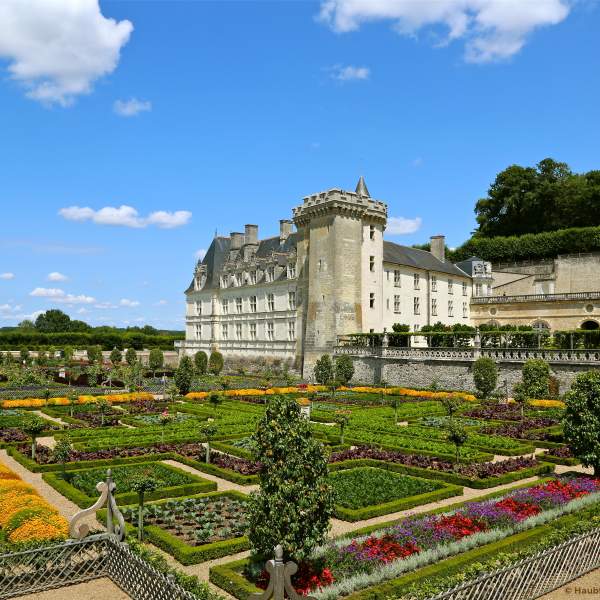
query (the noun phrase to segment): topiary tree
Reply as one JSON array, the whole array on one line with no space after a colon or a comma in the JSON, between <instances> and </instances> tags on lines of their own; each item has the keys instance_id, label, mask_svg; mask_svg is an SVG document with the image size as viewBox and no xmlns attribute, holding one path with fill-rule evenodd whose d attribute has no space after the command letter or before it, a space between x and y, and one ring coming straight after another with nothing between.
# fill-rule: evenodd
<instances>
[{"instance_id":1,"label":"topiary tree","mask_svg":"<svg viewBox=\"0 0 600 600\"><path fill-rule=\"evenodd\" d=\"M149 353L149 367L152 372L154 378L156 375L156 371L163 368L164 364L164 355L163 351L159 348L152 348Z\"/></svg>"},{"instance_id":2,"label":"topiary tree","mask_svg":"<svg viewBox=\"0 0 600 600\"><path fill-rule=\"evenodd\" d=\"M96 403L96 407L100 415L101 419L101 426L103 426L105 421L105 417L111 410L111 405L110 401L103 397L99 397Z\"/></svg>"},{"instance_id":3,"label":"topiary tree","mask_svg":"<svg viewBox=\"0 0 600 600\"><path fill-rule=\"evenodd\" d=\"M194 364L196 371L197 375L205 375L207 371L208 359L206 352L202 351L197 351L194 356Z\"/></svg>"},{"instance_id":4,"label":"topiary tree","mask_svg":"<svg viewBox=\"0 0 600 600\"><path fill-rule=\"evenodd\" d=\"M71 388L67 396L67 399L69 403L69 410L70 416L72 419L73 415L73 410L74 406L78 404L79 399L79 395L73 390Z\"/></svg>"},{"instance_id":5,"label":"topiary tree","mask_svg":"<svg viewBox=\"0 0 600 600\"><path fill-rule=\"evenodd\" d=\"M111 352L109 357L110 361L113 365L117 365L121 363L122 361L122 355L121 351L117 348L115 346Z\"/></svg>"},{"instance_id":6,"label":"topiary tree","mask_svg":"<svg viewBox=\"0 0 600 600\"><path fill-rule=\"evenodd\" d=\"M459 397L455 395L452 395L441 398L441 402L449 418L453 419L454 415L459 411L461 405L461 401Z\"/></svg>"},{"instance_id":7,"label":"topiary tree","mask_svg":"<svg viewBox=\"0 0 600 600\"><path fill-rule=\"evenodd\" d=\"M335 380L341 385L346 385L352 378L354 374L354 369L353 362L350 356L346 355L340 355L335 358L335 366L334 370L335 374Z\"/></svg>"},{"instance_id":8,"label":"topiary tree","mask_svg":"<svg viewBox=\"0 0 600 600\"><path fill-rule=\"evenodd\" d=\"M340 443L344 445L344 436L345 428L349 421L351 415L351 411L347 410L338 410L334 412L333 418L334 422L340 427Z\"/></svg>"},{"instance_id":9,"label":"topiary tree","mask_svg":"<svg viewBox=\"0 0 600 600\"><path fill-rule=\"evenodd\" d=\"M548 363L541 359L530 359L525 362L522 369L522 376L523 392L527 398L542 399L548 398L550 393L549 388L550 371Z\"/></svg>"},{"instance_id":10,"label":"topiary tree","mask_svg":"<svg viewBox=\"0 0 600 600\"><path fill-rule=\"evenodd\" d=\"M57 441L57 442L52 452L53 459L61 465L61 470L63 479L66 478L66 462L68 462L71 454L71 440L69 437L65 437Z\"/></svg>"},{"instance_id":11,"label":"topiary tree","mask_svg":"<svg viewBox=\"0 0 600 600\"><path fill-rule=\"evenodd\" d=\"M174 381L180 394L183 395L189 393L193 381L194 371L194 367L190 356L184 355L181 359L174 375Z\"/></svg>"},{"instance_id":12,"label":"topiary tree","mask_svg":"<svg viewBox=\"0 0 600 600\"><path fill-rule=\"evenodd\" d=\"M224 365L224 361L223 356L220 352L216 351L212 351L210 355L208 362L208 371L212 374L216 376L220 374L222 370Z\"/></svg>"},{"instance_id":13,"label":"topiary tree","mask_svg":"<svg viewBox=\"0 0 600 600\"><path fill-rule=\"evenodd\" d=\"M256 460L263 464L260 476L260 490L250 496L247 512L248 524L247 534L253 551L261 560L272 555L274 546L282 544L285 558L300 561L306 558L315 547L325 541L330 519L333 513L333 493L328 481L327 461L321 445L313 439L310 423L301 416L299 407L295 399L285 396L272 396L252 438L256 446Z\"/></svg>"},{"instance_id":14,"label":"topiary tree","mask_svg":"<svg viewBox=\"0 0 600 600\"><path fill-rule=\"evenodd\" d=\"M329 355L326 354L316 361L314 368L314 375L317 382L322 385L330 385L335 378L334 367Z\"/></svg>"},{"instance_id":15,"label":"topiary tree","mask_svg":"<svg viewBox=\"0 0 600 600\"><path fill-rule=\"evenodd\" d=\"M448 424L447 429L447 439L455 445L456 459L456 467L460 466L460 449L466 442L468 438L467 432L464 426L455 420L451 419Z\"/></svg>"},{"instance_id":16,"label":"topiary tree","mask_svg":"<svg viewBox=\"0 0 600 600\"><path fill-rule=\"evenodd\" d=\"M213 407L215 414L216 414L218 406L222 403L223 399L221 395L215 391L212 391L208 396L208 400L209 402Z\"/></svg>"},{"instance_id":17,"label":"topiary tree","mask_svg":"<svg viewBox=\"0 0 600 600\"><path fill-rule=\"evenodd\" d=\"M144 508L144 499L145 495L154 491L159 487L159 481L152 477L147 472L143 472L133 477L130 488L138 494L138 540L143 542L144 536L144 522L143 518Z\"/></svg>"},{"instance_id":18,"label":"topiary tree","mask_svg":"<svg viewBox=\"0 0 600 600\"><path fill-rule=\"evenodd\" d=\"M394 425L396 425L398 421L398 409L400 405L400 397L396 395L392 395L389 399L388 401L390 406L393 408L394 412Z\"/></svg>"},{"instance_id":19,"label":"topiary tree","mask_svg":"<svg viewBox=\"0 0 600 600\"><path fill-rule=\"evenodd\" d=\"M170 424L174 421L175 417L174 415L169 413L166 408L159 416L159 422L161 425L161 442L164 443L164 434L166 426Z\"/></svg>"},{"instance_id":20,"label":"topiary tree","mask_svg":"<svg viewBox=\"0 0 600 600\"><path fill-rule=\"evenodd\" d=\"M24 432L30 436L31 440L31 459L35 462L36 452L36 440L39 434L43 432L46 426L46 422L33 414L28 414L23 418L22 428Z\"/></svg>"},{"instance_id":21,"label":"topiary tree","mask_svg":"<svg viewBox=\"0 0 600 600\"><path fill-rule=\"evenodd\" d=\"M88 360L90 364L102 362L102 350L100 345L94 345L87 347L86 352Z\"/></svg>"},{"instance_id":22,"label":"topiary tree","mask_svg":"<svg viewBox=\"0 0 600 600\"><path fill-rule=\"evenodd\" d=\"M579 458L584 466L593 467L595 476L600 475L600 371L589 371L578 375L565 397L566 405L565 415L563 421L564 437L573 454Z\"/></svg>"},{"instance_id":23,"label":"topiary tree","mask_svg":"<svg viewBox=\"0 0 600 600\"><path fill-rule=\"evenodd\" d=\"M218 429L217 425L213 422L204 422L200 427L200 433L201 437L206 438L205 451L206 449L205 460L206 464L210 463L210 442L213 437L217 434Z\"/></svg>"},{"instance_id":24,"label":"topiary tree","mask_svg":"<svg viewBox=\"0 0 600 600\"><path fill-rule=\"evenodd\" d=\"M479 397L483 399L489 398L492 393L497 387L498 373L497 365L493 359L486 357L480 357L473 363L473 377L475 386Z\"/></svg>"},{"instance_id":25,"label":"topiary tree","mask_svg":"<svg viewBox=\"0 0 600 600\"><path fill-rule=\"evenodd\" d=\"M132 366L137 363L137 354L135 350L135 349L130 347L126 351L125 355L125 359L126 363L130 366Z\"/></svg>"}]
</instances>

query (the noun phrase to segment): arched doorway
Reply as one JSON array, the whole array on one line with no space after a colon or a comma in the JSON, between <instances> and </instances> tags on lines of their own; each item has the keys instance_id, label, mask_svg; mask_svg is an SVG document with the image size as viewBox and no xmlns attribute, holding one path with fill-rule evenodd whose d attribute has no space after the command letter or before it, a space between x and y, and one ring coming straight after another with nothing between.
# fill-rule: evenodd
<instances>
[{"instance_id":1,"label":"arched doorway","mask_svg":"<svg viewBox=\"0 0 600 600\"><path fill-rule=\"evenodd\" d=\"M580 329L588 331L592 331L600 329L600 324L596 321L592 320L589 320L585 321L581 324Z\"/></svg>"}]
</instances>

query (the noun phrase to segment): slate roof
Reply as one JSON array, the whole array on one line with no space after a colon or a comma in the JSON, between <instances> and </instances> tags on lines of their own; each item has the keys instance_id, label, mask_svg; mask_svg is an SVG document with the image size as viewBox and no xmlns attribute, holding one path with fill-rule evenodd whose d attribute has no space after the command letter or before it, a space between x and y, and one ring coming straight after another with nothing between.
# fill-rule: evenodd
<instances>
[{"instance_id":1,"label":"slate roof","mask_svg":"<svg viewBox=\"0 0 600 600\"><path fill-rule=\"evenodd\" d=\"M473 262L484 262L479 257L473 256L463 261L456 263L456 266L468 274L472 276L473 274Z\"/></svg>"},{"instance_id":2,"label":"slate roof","mask_svg":"<svg viewBox=\"0 0 600 600\"><path fill-rule=\"evenodd\" d=\"M387 241L383 241L383 260L386 262L407 266L464 277L468 274L452 263L439 260L427 251L401 245Z\"/></svg>"}]
</instances>

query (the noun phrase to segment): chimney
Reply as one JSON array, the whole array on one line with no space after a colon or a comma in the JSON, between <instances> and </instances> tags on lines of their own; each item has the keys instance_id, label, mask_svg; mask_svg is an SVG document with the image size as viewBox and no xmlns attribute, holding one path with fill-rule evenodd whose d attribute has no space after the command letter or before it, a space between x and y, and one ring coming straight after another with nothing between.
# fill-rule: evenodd
<instances>
[{"instance_id":1,"label":"chimney","mask_svg":"<svg viewBox=\"0 0 600 600\"><path fill-rule=\"evenodd\" d=\"M443 262L445 262L445 235L436 235L430 237L430 251L433 256Z\"/></svg>"},{"instance_id":2,"label":"chimney","mask_svg":"<svg viewBox=\"0 0 600 600\"><path fill-rule=\"evenodd\" d=\"M245 227L245 244L258 244L258 225L246 224Z\"/></svg>"},{"instance_id":3,"label":"chimney","mask_svg":"<svg viewBox=\"0 0 600 600\"><path fill-rule=\"evenodd\" d=\"M231 240L230 249L233 250L239 250L242 246L244 242L244 234L239 232L231 232L230 235Z\"/></svg>"},{"instance_id":4,"label":"chimney","mask_svg":"<svg viewBox=\"0 0 600 600\"><path fill-rule=\"evenodd\" d=\"M293 225L291 220L282 219L280 222L280 242L284 242L289 236L292 232Z\"/></svg>"}]
</instances>

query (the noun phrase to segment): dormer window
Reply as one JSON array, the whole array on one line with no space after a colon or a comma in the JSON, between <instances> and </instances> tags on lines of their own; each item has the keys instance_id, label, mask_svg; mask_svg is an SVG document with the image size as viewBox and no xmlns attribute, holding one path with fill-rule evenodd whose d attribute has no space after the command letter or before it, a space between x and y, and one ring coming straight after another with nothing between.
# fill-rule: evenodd
<instances>
[{"instance_id":1,"label":"dormer window","mask_svg":"<svg viewBox=\"0 0 600 600\"><path fill-rule=\"evenodd\" d=\"M255 285L257 281L257 274L256 270L252 270L251 272L250 270L249 277L250 283L251 285Z\"/></svg>"},{"instance_id":2,"label":"dormer window","mask_svg":"<svg viewBox=\"0 0 600 600\"><path fill-rule=\"evenodd\" d=\"M288 279L294 279L296 276L296 266L292 264L288 264L287 269L287 275Z\"/></svg>"},{"instance_id":3,"label":"dormer window","mask_svg":"<svg viewBox=\"0 0 600 600\"><path fill-rule=\"evenodd\" d=\"M273 282L275 279L275 268L275 266L268 267L266 274L266 278L267 282Z\"/></svg>"}]
</instances>

